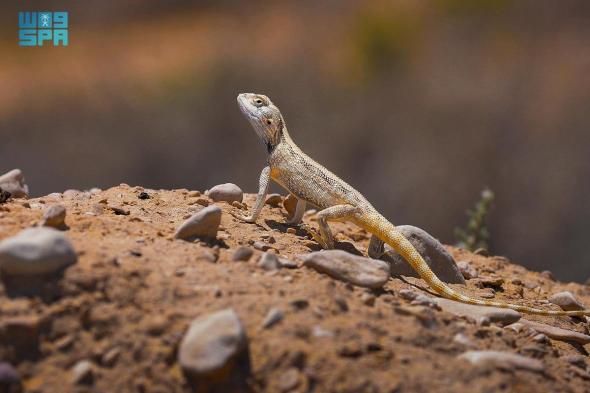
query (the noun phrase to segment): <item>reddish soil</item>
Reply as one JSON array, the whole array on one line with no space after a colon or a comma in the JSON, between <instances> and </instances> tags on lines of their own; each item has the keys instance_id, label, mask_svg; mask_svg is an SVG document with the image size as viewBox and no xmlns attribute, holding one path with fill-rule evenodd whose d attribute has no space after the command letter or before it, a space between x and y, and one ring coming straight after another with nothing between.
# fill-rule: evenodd
<instances>
[{"instance_id":1,"label":"reddish soil","mask_svg":"<svg viewBox=\"0 0 590 393\"><path fill-rule=\"evenodd\" d=\"M205 313L229 307L237 312L247 332L251 355L253 391L267 392L473 392L590 391L590 375L560 358L567 355L586 355L585 348L558 341L537 344L530 335L492 325L486 326L433 309L427 320L402 311L409 303L398 296L400 288L426 289L421 279L391 279L382 291L373 292L339 282L304 267L268 272L257 266L258 249L248 263L230 260L237 247L257 241L267 244L285 258L297 261L297 255L319 249L303 230L287 232L284 208L265 206L258 224L244 224L233 217L244 210L221 201L222 225L216 244L172 239L173 231L208 199L185 190L146 190L151 199L138 199L142 188L123 185L99 192L11 201L0 206L0 240L39 222L45 206L58 202L67 206L67 233L79 254L79 262L66 270L60 281L43 283L35 297L10 296L0 284L0 359L14 365L21 375L25 392L179 392L190 391L177 362L177 347L191 320ZM568 290L586 304L590 304L590 290L585 285L554 282L549 275L532 272L501 257L484 257L448 246L456 260L470 260L481 275L505 279L498 291L477 288L477 280L468 280L467 286L453 286L472 295L488 294L517 303L549 307L541 301L557 291ZM467 349L452 338L461 331L471 342L474 349L494 349L542 359L545 373L475 367L456 357ZM365 251L368 241L368 234L352 225L333 223L339 249ZM72 382L72 366L82 359L93 362L94 379L78 386ZM528 317L535 320L586 333L588 325L576 318ZM267 330L260 326L270 308L282 308L285 318ZM24 327L15 331L5 327L16 320ZM374 305L367 305L365 292L375 295ZM250 208L255 196L247 195L244 200ZM312 215L304 220L315 226Z\"/></svg>"}]
</instances>

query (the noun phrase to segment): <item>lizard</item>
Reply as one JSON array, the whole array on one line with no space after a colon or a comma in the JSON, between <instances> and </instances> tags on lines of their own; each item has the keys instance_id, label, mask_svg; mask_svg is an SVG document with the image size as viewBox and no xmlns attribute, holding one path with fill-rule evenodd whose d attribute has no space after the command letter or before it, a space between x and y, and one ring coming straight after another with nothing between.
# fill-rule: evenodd
<instances>
[{"instance_id":1,"label":"lizard","mask_svg":"<svg viewBox=\"0 0 590 393\"><path fill-rule=\"evenodd\" d=\"M250 214L237 216L244 222L255 223L261 212L264 205L270 178L298 198L294 215L286 224L297 224L301 221L307 202L319 207L317 218L319 232L308 230L323 249L333 249L335 244L333 235L328 225L328 221L349 221L372 234L368 250L370 257L378 257L383 248L384 242L388 244L406 260L427 284L440 296L456 301L473 305L506 308L529 314L561 316L577 316L590 315L590 309L567 311L542 309L500 301L475 298L456 291L438 278L412 244L396 227L375 209L361 193L307 155L294 143L287 129L285 121L278 107L266 95L251 93L238 94L237 100L241 111L251 124L267 151L267 165L262 169L259 179L259 189Z\"/></svg>"}]
</instances>

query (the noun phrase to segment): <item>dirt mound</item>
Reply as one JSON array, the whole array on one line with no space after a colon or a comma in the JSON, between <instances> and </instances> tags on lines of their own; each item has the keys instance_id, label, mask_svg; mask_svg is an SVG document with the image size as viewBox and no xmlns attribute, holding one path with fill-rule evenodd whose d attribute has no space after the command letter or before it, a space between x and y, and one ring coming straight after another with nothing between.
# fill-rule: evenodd
<instances>
[{"instance_id":1,"label":"dirt mound","mask_svg":"<svg viewBox=\"0 0 590 393\"><path fill-rule=\"evenodd\" d=\"M581 392L590 390L590 375L587 371L583 345L549 338L520 325L508 327L455 315L424 304L413 304L399 293L406 289L429 295L421 279L391 279L382 290L369 290L349 285L305 267L289 265L279 269L266 269L257 263L265 248L279 254L281 263L298 260L296 256L320 249L305 231L284 225L285 209L266 205L257 225L240 222L233 215L246 213L239 203L216 202L223 212L217 239L205 242L174 239L174 232L187 218L213 201L197 192L185 190L150 190L122 185L104 191L70 192L28 200L14 199L0 206L0 241L42 221L44 207L60 202L67 208L66 233L78 254L78 262L66 269L61 279L39 282L36 296L16 296L0 285L0 363L17 371L25 392L180 392L192 390L178 362L178 348L191 321L210 312L231 308L241 318L250 350L251 375L248 382L254 392L420 392L560 391ZM554 293L568 290L583 303L590 304L590 291L584 285L557 283L547 274L533 273L500 257L485 257L447 246L456 261L468 261L480 275L455 288L469 294L550 308L555 306L541 302ZM460 355L471 350L492 350L518 354L540 361L530 368L472 364ZM363 254L368 244L368 234L350 224L337 223L333 225L340 249ZM587 323L579 318L525 317L529 319L587 334ZM240 245L255 250L247 262L231 258ZM245 205L252 206L254 195L245 195ZM315 226L312 213L304 221Z\"/></svg>"}]
</instances>

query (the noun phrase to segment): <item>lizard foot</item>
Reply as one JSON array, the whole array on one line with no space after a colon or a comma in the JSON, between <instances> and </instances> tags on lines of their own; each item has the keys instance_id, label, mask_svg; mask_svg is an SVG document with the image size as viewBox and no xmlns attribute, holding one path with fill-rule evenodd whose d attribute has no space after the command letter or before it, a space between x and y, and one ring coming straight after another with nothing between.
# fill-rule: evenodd
<instances>
[{"instance_id":1,"label":"lizard foot","mask_svg":"<svg viewBox=\"0 0 590 393\"><path fill-rule=\"evenodd\" d=\"M240 220L247 223L253 223L255 222L255 218L252 216L235 215L233 216Z\"/></svg>"},{"instance_id":2,"label":"lizard foot","mask_svg":"<svg viewBox=\"0 0 590 393\"><path fill-rule=\"evenodd\" d=\"M309 225L301 223L300 227L308 232L312 237L322 248L323 249L329 250L334 249L335 244L333 239L332 238L326 239L317 231L312 228Z\"/></svg>"}]
</instances>

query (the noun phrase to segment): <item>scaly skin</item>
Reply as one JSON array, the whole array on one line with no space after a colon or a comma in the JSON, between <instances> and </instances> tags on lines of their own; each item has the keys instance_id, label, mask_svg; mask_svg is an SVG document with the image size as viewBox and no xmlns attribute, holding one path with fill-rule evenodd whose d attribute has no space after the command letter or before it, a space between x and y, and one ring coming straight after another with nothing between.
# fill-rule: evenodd
<instances>
[{"instance_id":1,"label":"scaly skin","mask_svg":"<svg viewBox=\"0 0 590 393\"><path fill-rule=\"evenodd\" d=\"M297 212L289 223L299 223L307 201L322 209L317 213L320 234L310 231L314 238L324 249L334 248L334 240L327 221L350 221L373 234L369 254L376 257L375 252L382 249L382 242L387 243L411 265L426 283L440 295L449 299L469 304L507 308L530 314L579 316L590 315L590 310L567 311L545 310L498 301L492 301L473 298L455 291L438 278L410 242L355 189L301 151L289 135L283 118L278 108L265 95L246 93L238 95L238 103L243 114L247 117L268 151L268 166L262 170L257 198L250 216L240 218L247 222L255 222L262 209L267 191L269 179L272 179L298 198Z\"/></svg>"}]
</instances>

